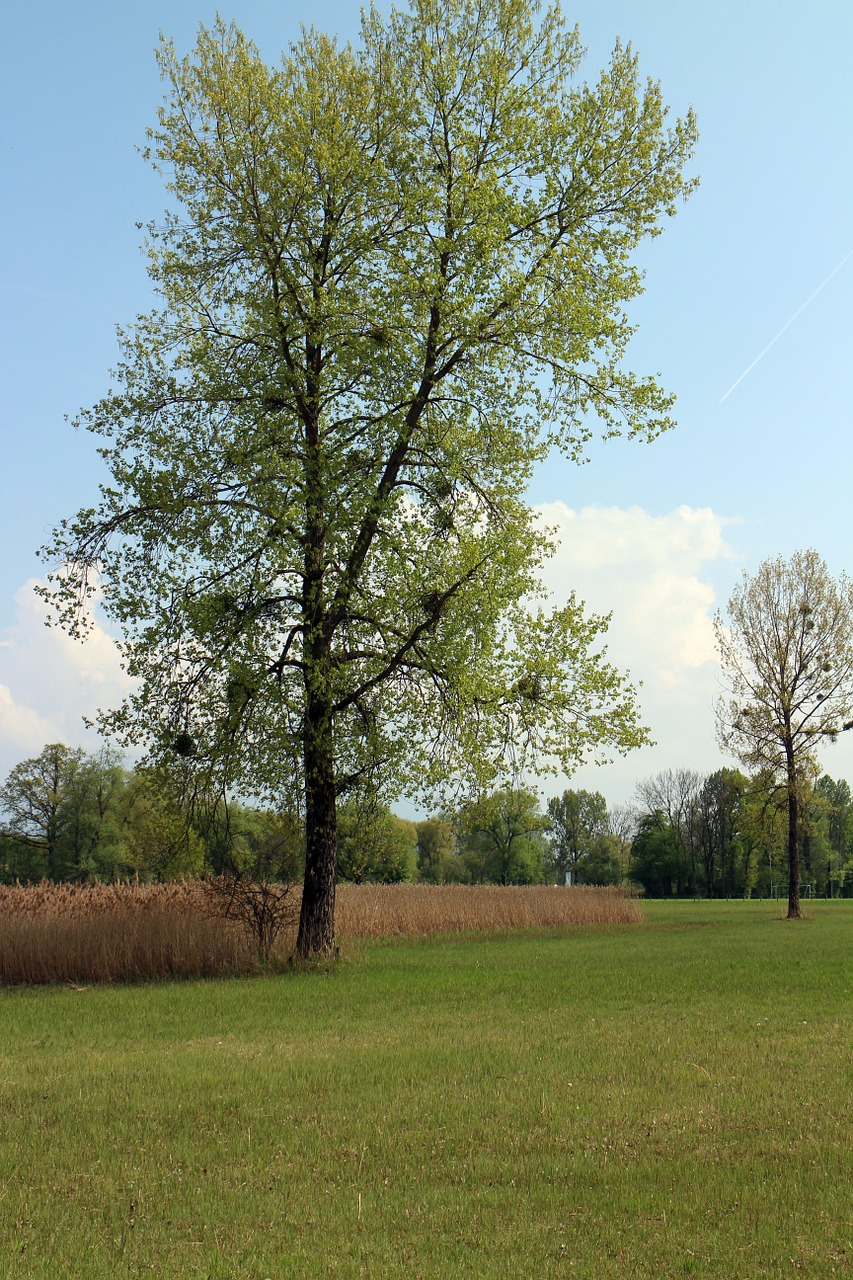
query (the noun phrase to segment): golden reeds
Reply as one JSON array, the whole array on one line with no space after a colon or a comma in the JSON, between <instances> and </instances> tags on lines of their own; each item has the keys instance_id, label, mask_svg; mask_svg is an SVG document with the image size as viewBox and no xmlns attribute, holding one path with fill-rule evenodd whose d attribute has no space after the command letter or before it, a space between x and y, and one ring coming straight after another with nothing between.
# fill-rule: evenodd
<instances>
[{"instance_id":1,"label":"golden reeds","mask_svg":"<svg viewBox=\"0 0 853 1280\"><path fill-rule=\"evenodd\" d=\"M399 934L420 935L474 931L494 931L571 926L638 923L643 917L638 903L622 888L531 886L504 887L495 885L463 886L341 884L337 892L336 925L341 938L390 936Z\"/></svg>"},{"instance_id":2,"label":"golden reeds","mask_svg":"<svg viewBox=\"0 0 853 1280\"><path fill-rule=\"evenodd\" d=\"M203 880L159 885L117 884L0 886L0 984L133 980L248 972L257 965L258 943L242 921L223 919L208 886ZM623 890L590 888L341 884L337 892L336 926L340 940L389 936L635 923L643 918L639 905ZM293 949L293 926L280 934L272 953L273 961L283 962Z\"/></svg>"},{"instance_id":3,"label":"golden reeds","mask_svg":"<svg viewBox=\"0 0 853 1280\"><path fill-rule=\"evenodd\" d=\"M202 881L152 885L130 883L75 885L51 884L0 886L0 983L76 982L145 979L184 975L214 975L240 971L251 966L252 946L237 924L216 919L206 903Z\"/></svg>"}]
</instances>

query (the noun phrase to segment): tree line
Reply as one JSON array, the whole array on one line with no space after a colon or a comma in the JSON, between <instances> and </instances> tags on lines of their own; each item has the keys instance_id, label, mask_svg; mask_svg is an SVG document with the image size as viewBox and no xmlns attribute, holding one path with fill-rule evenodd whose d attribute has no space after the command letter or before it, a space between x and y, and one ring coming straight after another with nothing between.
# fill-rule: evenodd
<instances>
[{"instance_id":1,"label":"tree line","mask_svg":"<svg viewBox=\"0 0 853 1280\"><path fill-rule=\"evenodd\" d=\"M175 880L204 874L247 873L261 880L290 879L297 873L301 857L300 825L287 815L239 804L228 806L196 803L190 808L177 776L151 768L126 769L120 753L109 745L94 753L56 743L46 745L39 755L16 764L0 788L0 880L75 882L137 878L143 881Z\"/></svg>"},{"instance_id":2,"label":"tree line","mask_svg":"<svg viewBox=\"0 0 853 1280\"><path fill-rule=\"evenodd\" d=\"M650 896L761 897L787 892L787 794L769 775L750 777L735 769L723 768L706 775L686 769L664 771L638 784L633 804L609 807L602 793L572 788L545 801L525 786L506 786L416 822L401 817L379 801L363 798L340 807L338 879L355 882L634 885ZM92 752L49 743L39 755L15 765L0 788L0 881L171 880L206 874L240 876L262 881L298 881L305 871L305 822L298 816L241 803L185 802L178 777L146 768L126 768L114 747ZM824 775L802 793L799 855L808 891L818 896L853 896L853 797L848 782Z\"/></svg>"},{"instance_id":3,"label":"tree line","mask_svg":"<svg viewBox=\"0 0 853 1280\"><path fill-rule=\"evenodd\" d=\"M636 832L632 844L632 877L650 896L763 897L789 895L788 793L785 784L768 772L750 777L736 769L722 768L705 776L687 769L665 771L637 786ZM853 896L853 800L848 782L822 775L800 786L797 854L806 892L816 896Z\"/></svg>"}]
</instances>

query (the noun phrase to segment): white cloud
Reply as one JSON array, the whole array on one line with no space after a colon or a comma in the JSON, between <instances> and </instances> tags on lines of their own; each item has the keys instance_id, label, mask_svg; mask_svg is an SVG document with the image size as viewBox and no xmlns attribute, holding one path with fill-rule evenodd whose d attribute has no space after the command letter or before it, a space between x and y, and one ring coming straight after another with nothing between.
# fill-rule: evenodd
<instances>
[{"instance_id":1,"label":"white cloud","mask_svg":"<svg viewBox=\"0 0 853 1280\"><path fill-rule=\"evenodd\" d=\"M560 546L544 572L545 585L559 598L574 588L595 612L612 612L611 647L630 648L632 656L629 664L639 677L658 679L675 689L697 668L716 660L711 620L715 606L715 592L703 572L711 561L734 558L723 537L724 520L710 510L682 507L667 516L653 516L639 508L585 508L576 513L559 501L538 508L544 523L555 529Z\"/></svg>"},{"instance_id":2,"label":"white cloud","mask_svg":"<svg viewBox=\"0 0 853 1280\"><path fill-rule=\"evenodd\" d=\"M4 753L8 745L11 749L28 754L37 753L43 745L56 736L56 727L52 722L46 719L34 708L18 704L15 700L9 687L5 685L0 685L0 753Z\"/></svg>"},{"instance_id":3,"label":"white cloud","mask_svg":"<svg viewBox=\"0 0 853 1280\"><path fill-rule=\"evenodd\" d=\"M97 620L85 644L74 640L58 629L45 627L46 607L35 594L36 579L31 579L15 594L15 622L0 639L0 781L18 761L39 752L46 743L56 741L95 748L98 736L84 725L83 716L93 717L98 708L116 705L130 688L130 681L121 668L120 658L114 641Z\"/></svg>"},{"instance_id":4,"label":"white cloud","mask_svg":"<svg viewBox=\"0 0 853 1280\"><path fill-rule=\"evenodd\" d=\"M585 767L575 774L570 785L601 790L612 803L631 798L636 781L664 768L681 766L710 771L721 763L716 741L713 705L719 690L719 670L711 621L718 604L710 577L713 565L735 560L725 538L726 521L710 509L683 506L664 516L654 516L640 508L584 508L576 512L559 501L538 507L543 523L556 530L559 546L542 577L558 603L573 589L592 612L613 614L606 643L611 661L643 685L639 695L644 718L657 744L601 768ZM565 778L546 782L546 791L563 789Z\"/></svg>"}]
</instances>

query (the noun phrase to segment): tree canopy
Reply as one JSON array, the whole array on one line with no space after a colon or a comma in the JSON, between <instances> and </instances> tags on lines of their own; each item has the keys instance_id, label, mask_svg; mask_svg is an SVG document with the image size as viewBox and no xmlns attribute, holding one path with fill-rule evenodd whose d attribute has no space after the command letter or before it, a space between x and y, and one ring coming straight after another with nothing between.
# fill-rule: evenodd
<instances>
[{"instance_id":1,"label":"tree canopy","mask_svg":"<svg viewBox=\"0 0 853 1280\"><path fill-rule=\"evenodd\" d=\"M660 87L640 81L636 56L619 44L596 84L578 79L583 46L555 7L539 15L530 0L412 0L409 12L364 13L359 47L343 46L311 29L271 68L239 30L219 20L184 58L164 39L158 57L167 92L147 153L176 201L163 224L149 228L149 269L162 305L124 332L114 389L79 421L98 436L111 477L97 506L62 524L46 554L62 567L51 584L64 626L85 629L79 596L101 589L103 609L122 629L125 661L138 690L103 723L125 743L148 742L155 757L179 753L203 790L244 791L305 810L307 851L298 952L333 948L337 800L365 783L384 795L429 791L451 776L483 789L504 771L547 759L569 772L587 752L624 751L646 740L630 683L607 662L598 645L607 619L588 615L573 596L550 610L541 599L538 569L551 544L522 498L534 467L553 448L579 460L598 419L605 433L650 439L671 424L671 396L623 364L631 329L624 307L643 287L631 254L692 187L682 174L697 137L692 113L668 126Z\"/></svg>"},{"instance_id":2,"label":"tree canopy","mask_svg":"<svg viewBox=\"0 0 853 1280\"><path fill-rule=\"evenodd\" d=\"M338 807L338 879L387 883L402 880L440 884L565 882L567 866L560 849L568 835L558 813L577 810L578 856L571 879L587 886L639 882L650 892L715 896L776 896L783 886L787 844L784 786L767 771L750 777L723 767L696 781L688 797L681 775L669 771L637 784L642 807L608 806L598 793L570 792L549 799L544 814L538 795L524 788L503 787L475 801L466 799L414 825L368 795L352 796ZM280 899L274 885L296 887L304 871L305 826L299 815L230 801L196 805L190 816L181 808L180 771L126 766L117 752L107 747L91 754L56 742L13 767L0 787L0 884L18 881L182 880L203 875L231 904L234 892L247 909L275 907ZM812 896L853 896L853 804L849 782L827 776L803 786L798 800L800 853L806 890ZM662 830L664 842L675 841L668 880L662 883L655 847ZM649 848L631 846L640 828L654 818L655 838ZM663 808L655 798L676 796L685 802Z\"/></svg>"}]
</instances>

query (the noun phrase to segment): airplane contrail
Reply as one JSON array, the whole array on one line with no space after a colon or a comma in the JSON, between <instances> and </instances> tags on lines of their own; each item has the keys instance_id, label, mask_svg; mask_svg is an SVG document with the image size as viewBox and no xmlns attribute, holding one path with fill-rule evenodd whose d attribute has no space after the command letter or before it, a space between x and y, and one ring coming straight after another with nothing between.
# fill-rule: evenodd
<instances>
[{"instance_id":1,"label":"airplane contrail","mask_svg":"<svg viewBox=\"0 0 853 1280\"><path fill-rule=\"evenodd\" d=\"M853 254L852 248L833 270L795 312L785 324L733 384L720 400L720 406L767 353L806 308L842 268Z\"/></svg>"}]
</instances>

